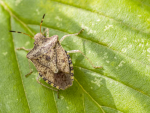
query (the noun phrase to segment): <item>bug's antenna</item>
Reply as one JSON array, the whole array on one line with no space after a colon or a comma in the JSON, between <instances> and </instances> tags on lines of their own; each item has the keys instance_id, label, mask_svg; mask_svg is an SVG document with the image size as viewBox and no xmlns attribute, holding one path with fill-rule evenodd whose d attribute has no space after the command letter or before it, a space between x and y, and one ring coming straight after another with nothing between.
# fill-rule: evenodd
<instances>
[{"instance_id":1,"label":"bug's antenna","mask_svg":"<svg viewBox=\"0 0 150 113\"><path fill-rule=\"evenodd\" d=\"M24 34L32 38L33 38L33 37L25 33L16 31L9 31L12 32Z\"/></svg>"},{"instance_id":2,"label":"bug's antenna","mask_svg":"<svg viewBox=\"0 0 150 113\"><path fill-rule=\"evenodd\" d=\"M40 24L40 32L42 35L41 29L41 25L42 27L43 20L45 16L45 14L44 14Z\"/></svg>"}]
</instances>

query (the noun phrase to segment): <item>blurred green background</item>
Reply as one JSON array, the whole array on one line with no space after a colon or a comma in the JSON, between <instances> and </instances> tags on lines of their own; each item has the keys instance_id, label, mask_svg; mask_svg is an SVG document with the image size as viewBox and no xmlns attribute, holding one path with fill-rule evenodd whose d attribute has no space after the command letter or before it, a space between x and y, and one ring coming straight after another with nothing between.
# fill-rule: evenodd
<instances>
[{"instance_id":1,"label":"blurred green background","mask_svg":"<svg viewBox=\"0 0 150 113\"><path fill-rule=\"evenodd\" d=\"M0 112L3 113L58 113L83 113L81 112L90 113L149 113L150 109L150 45L150 0L70 0L12 0L0 0L0 94ZM40 31L40 24L43 14L46 14L42 27L45 28L49 28L50 36L54 35L58 35L60 39L63 35L75 33L79 32L82 28L86 30L79 35L66 38L62 43L65 50L80 50L97 66L103 66L103 69L94 69L84 57L80 53L70 54L73 62L75 75L74 85L63 91L60 91L60 99L57 98L57 93L42 86L36 82L36 80L38 73L32 63L32 67L35 73L26 78L24 75L28 73L30 70L26 56L27 52L23 51L17 51L16 48L20 47L24 47L29 49L33 47L34 40L26 35L8 32L10 30L14 30L23 32L33 36ZM45 81L39 80L43 83Z\"/></svg>"}]
</instances>

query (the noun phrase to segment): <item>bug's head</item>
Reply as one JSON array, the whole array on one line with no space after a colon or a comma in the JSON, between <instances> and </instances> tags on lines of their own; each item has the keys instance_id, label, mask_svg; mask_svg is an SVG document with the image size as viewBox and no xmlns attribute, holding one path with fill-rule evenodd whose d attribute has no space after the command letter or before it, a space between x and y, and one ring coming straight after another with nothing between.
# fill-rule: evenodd
<instances>
[{"instance_id":1,"label":"bug's head","mask_svg":"<svg viewBox=\"0 0 150 113\"><path fill-rule=\"evenodd\" d=\"M43 42L42 41L45 37L44 38L43 34L39 33L37 33L34 37L35 42L33 43L36 45L41 45L39 44Z\"/></svg>"}]
</instances>

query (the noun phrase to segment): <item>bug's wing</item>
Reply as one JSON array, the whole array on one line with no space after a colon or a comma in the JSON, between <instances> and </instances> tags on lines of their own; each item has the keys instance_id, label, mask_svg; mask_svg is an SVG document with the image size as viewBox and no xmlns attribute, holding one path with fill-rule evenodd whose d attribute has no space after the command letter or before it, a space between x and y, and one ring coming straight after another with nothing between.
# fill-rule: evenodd
<instances>
[{"instance_id":1,"label":"bug's wing","mask_svg":"<svg viewBox=\"0 0 150 113\"><path fill-rule=\"evenodd\" d=\"M73 81L71 76L69 76L71 75L63 72L53 73L53 71L48 68L47 67L40 64L37 60L33 59L32 60L32 61L34 64L39 73L39 74L43 79L44 80L49 84L58 89L60 89L64 90L70 86L72 85Z\"/></svg>"},{"instance_id":2,"label":"bug's wing","mask_svg":"<svg viewBox=\"0 0 150 113\"><path fill-rule=\"evenodd\" d=\"M73 76L71 72L70 65L71 64L68 59L71 57L68 57L66 52L59 43L60 42L58 42L53 50L52 48L51 51L47 52L47 54L43 56L41 60L42 60L46 59L46 57L50 56L49 57L51 58L51 61L47 62L43 61L44 62L46 62L42 65L40 64L42 64L42 63L43 62L39 63L39 59L38 61L39 65L41 65L41 67L43 67L39 69L40 75L45 81L54 87L58 88L56 89L60 89L64 90L70 86L72 85L73 81ZM54 72L56 68L57 70L58 68L58 72L56 73ZM47 64L51 64L47 66L45 66ZM49 67L51 68L48 68ZM48 60L48 58L47 59Z\"/></svg>"},{"instance_id":3,"label":"bug's wing","mask_svg":"<svg viewBox=\"0 0 150 113\"><path fill-rule=\"evenodd\" d=\"M51 70L45 66L40 64L37 59L33 59L30 61L32 61L40 75L44 76L42 77L45 78L51 82L52 83L54 83L54 73L51 71L53 70Z\"/></svg>"},{"instance_id":4,"label":"bug's wing","mask_svg":"<svg viewBox=\"0 0 150 113\"><path fill-rule=\"evenodd\" d=\"M38 58L37 59L38 62L42 65L47 67L51 70L52 70L53 73L58 73L57 62L56 63L57 59L56 54L56 49L54 48L55 49L50 49L47 53Z\"/></svg>"},{"instance_id":5,"label":"bug's wing","mask_svg":"<svg viewBox=\"0 0 150 113\"><path fill-rule=\"evenodd\" d=\"M69 76L71 75L63 72L59 72L55 74L54 75L54 86L55 84L54 88L56 85L56 89L58 85L59 87L59 89L65 90L67 88L71 86L72 86L73 82L73 80L71 76Z\"/></svg>"},{"instance_id":6,"label":"bug's wing","mask_svg":"<svg viewBox=\"0 0 150 113\"><path fill-rule=\"evenodd\" d=\"M69 63L67 55L65 51L60 44L61 43L57 43L56 47L57 61L57 66L59 71L66 73L70 73Z\"/></svg>"},{"instance_id":7,"label":"bug's wing","mask_svg":"<svg viewBox=\"0 0 150 113\"><path fill-rule=\"evenodd\" d=\"M52 36L53 37L43 39L40 45L35 45L33 49L27 54L27 58L30 59L36 59L42 56L43 55L47 54L47 52L55 47L58 41L58 37L59 36L56 35Z\"/></svg>"},{"instance_id":8,"label":"bug's wing","mask_svg":"<svg viewBox=\"0 0 150 113\"><path fill-rule=\"evenodd\" d=\"M42 65L47 67L51 69L54 73L58 73L58 71L61 72L70 74L70 70L68 57L65 51L62 47L58 41L56 45L54 48L55 49L51 49L45 54L44 54L41 56L37 58L39 63Z\"/></svg>"}]
</instances>

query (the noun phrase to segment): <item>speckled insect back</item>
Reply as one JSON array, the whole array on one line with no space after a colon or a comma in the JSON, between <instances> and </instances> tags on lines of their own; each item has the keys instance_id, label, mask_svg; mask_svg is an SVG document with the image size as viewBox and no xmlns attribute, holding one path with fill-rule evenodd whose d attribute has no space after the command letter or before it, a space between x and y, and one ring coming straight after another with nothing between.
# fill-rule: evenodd
<instances>
[{"instance_id":1,"label":"speckled insect back","mask_svg":"<svg viewBox=\"0 0 150 113\"><path fill-rule=\"evenodd\" d=\"M38 39L38 43L33 43L35 44L35 45L33 49L27 54L27 58L31 60L35 66L39 73L40 77L42 77L44 81L45 81L52 86L58 88L56 89L61 89L63 90L72 85L73 77L73 67L72 62L68 53L63 49L58 40L58 36L56 35L53 36L49 38L46 38L39 35L41 34L36 34L34 38L36 42L37 37L41 37L39 41ZM37 36L38 35L40 36Z\"/></svg>"},{"instance_id":2,"label":"speckled insect back","mask_svg":"<svg viewBox=\"0 0 150 113\"><path fill-rule=\"evenodd\" d=\"M27 58L32 61L36 68L39 73L39 75L37 79L37 82L46 87L55 91L59 91L57 90L49 87L43 84L39 81L39 76L43 78L43 80L55 88L64 90L69 87L72 86L74 78L74 73L73 66L69 53L75 53L79 52L85 57L86 57L90 64L95 68L102 68L100 67L95 67L89 59L79 50L77 50L65 51L61 45L61 43L66 37L70 36L74 36L80 34L83 29L78 33L73 34L69 34L64 36L60 39L60 41L58 40L58 36L56 35L49 37L49 31L48 27L42 34L41 29L42 23L45 15L44 13L40 26L40 33L38 33L34 36L34 40L35 40L33 49L29 50L30 49L26 49L23 47L17 49L19 50L23 50L28 51ZM21 33L30 36L31 38L33 37L25 33L14 31L9 31L12 32ZM26 76L31 74L33 72L31 69L30 71ZM46 32L46 36L44 35Z\"/></svg>"}]
</instances>

